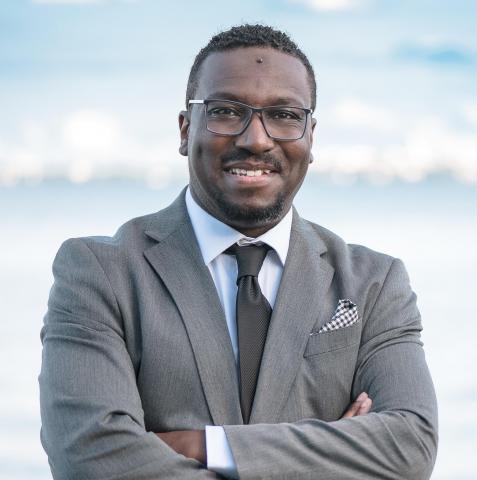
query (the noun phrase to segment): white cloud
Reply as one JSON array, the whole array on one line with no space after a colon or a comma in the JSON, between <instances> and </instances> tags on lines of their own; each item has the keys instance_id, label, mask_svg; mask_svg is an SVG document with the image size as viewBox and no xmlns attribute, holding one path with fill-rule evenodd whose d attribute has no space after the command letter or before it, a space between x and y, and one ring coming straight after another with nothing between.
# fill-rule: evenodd
<instances>
[{"instance_id":1,"label":"white cloud","mask_svg":"<svg viewBox=\"0 0 477 480\"><path fill-rule=\"evenodd\" d=\"M31 122L22 126L15 141L0 138L0 186L14 184L19 181L39 181L49 178L66 178L75 182L84 182L92 179L118 177L142 180L154 186L162 186L174 181L187 181L187 160L178 154L178 139L174 135L170 138L139 139L139 133L133 131L125 118L121 119L109 112L95 109L81 109L49 124ZM461 181L477 184L477 129L458 130L445 123L441 118L420 118L416 122L401 125L402 135L401 140L378 142L382 135L377 135L359 143L346 144L346 133L341 143L323 145L320 141L316 142L317 147L314 151L315 161L311 166L313 171L330 176L340 182L363 178L375 182L384 182L394 179L412 182L419 181L434 173L449 173Z\"/></svg>"},{"instance_id":2,"label":"white cloud","mask_svg":"<svg viewBox=\"0 0 477 480\"><path fill-rule=\"evenodd\" d=\"M471 103L466 105L462 108L464 116L469 123L474 126L477 127L477 103Z\"/></svg>"},{"instance_id":3,"label":"white cloud","mask_svg":"<svg viewBox=\"0 0 477 480\"><path fill-rule=\"evenodd\" d=\"M66 5L87 4L104 3L104 0L32 0L33 3L38 4L61 4Z\"/></svg>"},{"instance_id":4,"label":"white cloud","mask_svg":"<svg viewBox=\"0 0 477 480\"><path fill-rule=\"evenodd\" d=\"M299 3L304 5L314 10L321 11L335 11L348 10L353 9L362 5L364 1L360 0L288 0L292 3Z\"/></svg>"},{"instance_id":5,"label":"white cloud","mask_svg":"<svg viewBox=\"0 0 477 480\"><path fill-rule=\"evenodd\" d=\"M31 0L33 4L56 5L79 5L109 3L132 3L137 0Z\"/></svg>"},{"instance_id":6,"label":"white cloud","mask_svg":"<svg viewBox=\"0 0 477 480\"><path fill-rule=\"evenodd\" d=\"M387 131L391 131L396 128L398 123L394 113L389 110L369 104L357 99L344 99L334 106L329 113L329 120L334 124L341 127L364 128L369 128L374 130Z\"/></svg>"},{"instance_id":7,"label":"white cloud","mask_svg":"<svg viewBox=\"0 0 477 480\"><path fill-rule=\"evenodd\" d=\"M140 142L122 123L119 118L109 112L93 109L84 109L72 112L53 124L46 125L32 124L24 125L19 133L20 140L11 143L0 137L0 185L12 185L19 181L39 181L49 178L66 178L74 182L83 182L98 178L118 177L142 179L155 186L162 186L175 179L187 179L187 160L178 154L178 138L162 138L152 142Z\"/></svg>"},{"instance_id":8,"label":"white cloud","mask_svg":"<svg viewBox=\"0 0 477 480\"><path fill-rule=\"evenodd\" d=\"M95 156L107 156L112 154L120 141L120 125L116 118L110 114L95 110L80 110L69 115L65 120L63 128L63 137L66 144L69 148Z\"/></svg>"},{"instance_id":9,"label":"white cloud","mask_svg":"<svg viewBox=\"0 0 477 480\"><path fill-rule=\"evenodd\" d=\"M325 173L337 178L341 176L352 178L363 177L376 182L384 182L395 179L413 182L422 180L429 175L435 173L449 173L462 182L477 183L477 132L466 132L454 130L437 118L425 118L407 127L402 142L383 145L357 144L349 145L343 144L318 147L315 153L316 162L311 166L317 173Z\"/></svg>"}]
</instances>

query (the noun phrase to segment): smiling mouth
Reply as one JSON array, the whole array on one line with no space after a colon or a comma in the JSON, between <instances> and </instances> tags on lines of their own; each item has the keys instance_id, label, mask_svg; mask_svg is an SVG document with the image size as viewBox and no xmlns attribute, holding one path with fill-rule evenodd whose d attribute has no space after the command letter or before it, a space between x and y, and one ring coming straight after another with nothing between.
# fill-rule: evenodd
<instances>
[{"instance_id":1,"label":"smiling mouth","mask_svg":"<svg viewBox=\"0 0 477 480\"><path fill-rule=\"evenodd\" d=\"M249 169L235 168L225 169L226 172L231 174L234 175L252 177L256 177L266 175L268 175L273 172L269 169Z\"/></svg>"}]
</instances>

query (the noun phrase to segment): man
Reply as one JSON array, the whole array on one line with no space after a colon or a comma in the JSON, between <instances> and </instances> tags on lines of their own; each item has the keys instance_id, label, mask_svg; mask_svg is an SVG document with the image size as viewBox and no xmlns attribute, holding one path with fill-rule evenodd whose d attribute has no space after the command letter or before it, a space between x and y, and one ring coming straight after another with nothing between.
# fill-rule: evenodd
<instances>
[{"instance_id":1,"label":"man","mask_svg":"<svg viewBox=\"0 0 477 480\"><path fill-rule=\"evenodd\" d=\"M401 261L356 245L348 245L328 230L301 219L291 205L311 162L316 88L312 67L297 46L283 33L261 25L244 25L216 35L197 56L189 78L185 111L179 113L180 153L189 157L190 185L171 206L155 214L131 220L112 237L93 237L66 241L53 263L55 277L43 330L43 363L40 377L43 443L55 478L104 479L213 478L220 474L238 478L407 479L429 478L435 459L437 444L436 400L419 338L422 323Z\"/></svg>"}]
</instances>

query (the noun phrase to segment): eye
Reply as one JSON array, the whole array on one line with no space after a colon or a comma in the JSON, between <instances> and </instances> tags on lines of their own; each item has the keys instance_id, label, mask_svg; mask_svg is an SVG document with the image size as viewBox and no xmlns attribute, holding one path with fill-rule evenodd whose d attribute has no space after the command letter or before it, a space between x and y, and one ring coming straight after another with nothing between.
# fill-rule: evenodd
<instances>
[{"instance_id":1,"label":"eye","mask_svg":"<svg viewBox=\"0 0 477 480\"><path fill-rule=\"evenodd\" d=\"M293 119L297 118L296 115L289 111L283 110L279 111L274 112L273 116L276 118L287 119Z\"/></svg>"},{"instance_id":2,"label":"eye","mask_svg":"<svg viewBox=\"0 0 477 480\"><path fill-rule=\"evenodd\" d=\"M304 113L302 110L294 108L274 108L266 111L267 116L270 120L281 121L302 121L304 118Z\"/></svg>"},{"instance_id":3,"label":"eye","mask_svg":"<svg viewBox=\"0 0 477 480\"><path fill-rule=\"evenodd\" d=\"M224 105L220 106L215 106L209 106L207 112L208 116L216 117L229 118L239 117L243 114L238 109L233 107Z\"/></svg>"}]
</instances>

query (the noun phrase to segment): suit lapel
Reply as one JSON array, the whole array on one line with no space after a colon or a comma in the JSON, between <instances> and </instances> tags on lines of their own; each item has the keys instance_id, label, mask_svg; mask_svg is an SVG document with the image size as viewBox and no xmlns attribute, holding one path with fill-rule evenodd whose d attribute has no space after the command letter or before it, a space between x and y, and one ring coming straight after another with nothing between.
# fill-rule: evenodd
<instances>
[{"instance_id":1,"label":"suit lapel","mask_svg":"<svg viewBox=\"0 0 477 480\"><path fill-rule=\"evenodd\" d=\"M156 226L153 226L145 233L159 242L144 252L146 257L167 288L183 319L194 354L203 388L214 424L218 425L243 423L240 410L236 365L224 313L213 280L200 252L186 209L183 195L167 209L160 212L155 220Z\"/></svg>"},{"instance_id":2,"label":"suit lapel","mask_svg":"<svg viewBox=\"0 0 477 480\"><path fill-rule=\"evenodd\" d=\"M294 213L289 250L272 316L262 361L250 423L277 423L282 409L291 389L299 367L303 359L303 355L312 327L318 322L323 322L324 318L320 318L320 310L332 279L334 270L321 256L326 251L326 247L313 228L298 216L295 210Z\"/></svg>"}]
</instances>

